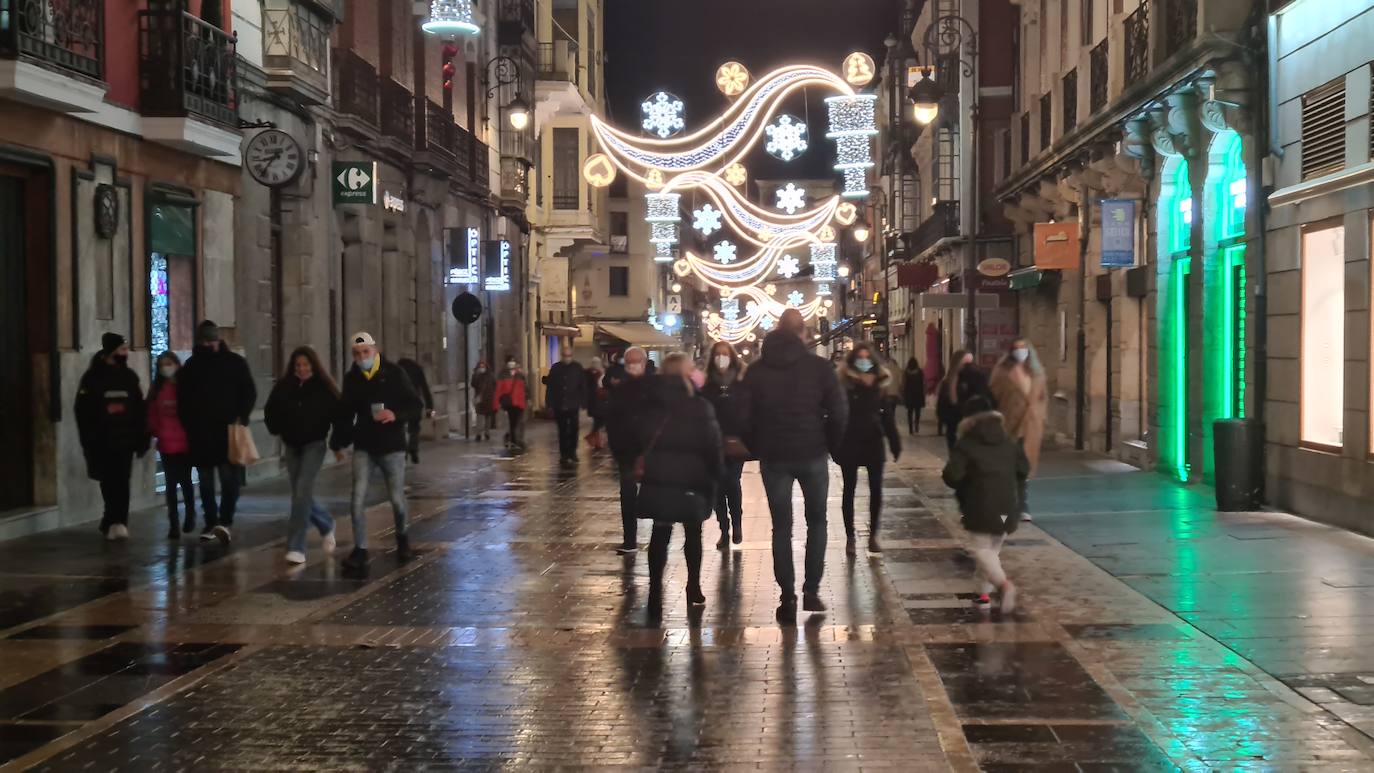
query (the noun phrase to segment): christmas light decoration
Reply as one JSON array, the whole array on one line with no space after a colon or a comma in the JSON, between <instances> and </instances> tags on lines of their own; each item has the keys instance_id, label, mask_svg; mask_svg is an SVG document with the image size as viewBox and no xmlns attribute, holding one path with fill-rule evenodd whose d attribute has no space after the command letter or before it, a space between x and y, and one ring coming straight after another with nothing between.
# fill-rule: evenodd
<instances>
[{"instance_id":1,"label":"christmas light decoration","mask_svg":"<svg viewBox=\"0 0 1374 773\"><path fill-rule=\"evenodd\" d=\"M843 71L845 80L852 86L861 87L871 82L876 74L876 67L873 58L865 52L857 51L848 55L843 62Z\"/></svg>"},{"instance_id":2,"label":"christmas light decoration","mask_svg":"<svg viewBox=\"0 0 1374 773\"><path fill-rule=\"evenodd\" d=\"M646 194L646 222L653 223L679 222L680 218L679 210L680 194L674 193L657 193L653 194Z\"/></svg>"},{"instance_id":3,"label":"christmas light decoration","mask_svg":"<svg viewBox=\"0 0 1374 773\"><path fill-rule=\"evenodd\" d=\"M650 235L649 242L655 244L674 244L678 242L677 226L675 223L665 222L654 222L650 224Z\"/></svg>"},{"instance_id":4,"label":"christmas light decoration","mask_svg":"<svg viewBox=\"0 0 1374 773\"><path fill-rule=\"evenodd\" d=\"M739 315L739 302L737 298L729 298L721 300L721 315L724 320L733 322L737 320Z\"/></svg>"},{"instance_id":5,"label":"christmas light decoration","mask_svg":"<svg viewBox=\"0 0 1374 773\"><path fill-rule=\"evenodd\" d=\"M778 261L777 270L778 274L783 277L789 279L794 277L799 273L800 269L799 261L796 257L788 255Z\"/></svg>"},{"instance_id":6,"label":"christmas light decoration","mask_svg":"<svg viewBox=\"0 0 1374 773\"><path fill-rule=\"evenodd\" d=\"M747 171L743 165L738 162L734 162L725 168L723 175L726 181L735 186L741 186L747 181Z\"/></svg>"},{"instance_id":7,"label":"christmas light decoration","mask_svg":"<svg viewBox=\"0 0 1374 773\"><path fill-rule=\"evenodd\" d=\"M770 283L764 286L764 291L770 296L776 294L777 288L775 284Z\"/></svg>"},{"instance_id":8,"label":"christmas light decoration","mask_svg":"<svg viewBox=\"0 0 1374 773\"><path fill-rule=\"evenodd\" d=\"M481 29L475 22L471 0L431 0L429 7L429 17L420 25L424 32L437 35L478 35Z\"/></svg>"},{"instance_id":9,"label":"christmas light decoration","mask_svg":"<svg viewBox=\"0 0 1374 773\"><path fill-rule=\"evenodd\" d=\"M676 251L674 243L669 242L661 242L653 244L655 250L654 255L654 261L661 263L672 263L677 257Z\"/></svg>"},{"instance_id":10,"label":"christmas light decoration","mask_svg":"<svg viewBox=\"0 0 1374 773\"><path fill-rule=\"evenodd\" d=\"M833 228L829 225L824 225L817 233L817 237L824 242L834 242L836 239L836 234Z\"/></svg>"},{"instance_id":11,"label":"christmas light decoration","mask_svg":"<svg viewBox=\"0 0 1374 773\"><path fill-rule=\"evenodd\" d=\"M614 180L616 176L616 168L605 154L597 153L588 157L582 168L583 176L587 183L593 187L602 188L609 186Z\"/></svg>"},{"instance_id":12,"label":"christmas light decoration","mask_svg":"<svg viewBox=\"0 0 1374 773\"><path fill-rule=\"evenodd\" d=\"M721 228L721 220L723 213L715 209L709 202L693 212L694 219L693 227L704 235L708 236Z\"/></svg>"},{"instance_id":13,"label":"christmas light decoration","mask_svg":"<svg viewBox=\"0 0 1374 773\"><path fill-rule=\"evenodd\" d=\"M799 290L792 290L787 297L787 306L795 308L800 307L804 301L804 296Z\"/></svg>"},{"instance_id":14,"label":"christmas light decoration","mask_svg":"<svg viewBox=\"0 0 1374 773\"><path fill-rule=\"evenodd\" d=\"M844 183L841 195L846 198L863 199L868 197L869 193L866 175L864 168L848 168L843 171L843 179Z\"/></svg>"},{"instance_id":15,"label":"christmas light decoration","mask_svg":"<svg viewBox=\"0 0 1374 773\"><path fill-rule=\"evenodd\" d=\"M838 223L843 226L847 226L852 224L857 219L858 213L857 206L850 202L846 201L839 204L836 209L835 218Z\"/></svg>"},{"instance_id":16,"label":"christmas light decoration","mask_svg":"<svg viewBox=\"0 0 1374 773\"><path fill-rule=\"evenodd\" d=\"M844 180L842 195L847 198L865 198L868 194L866 170L873 166L870 138L877 134L875 113L876 95L859 94L850 96L830 97L826 99L829 121L828 137L834 139L837 145L837 161L834 168L842 173Z\"/></svg>"},{"instance_id":17,"label":"christmas light decoration","mask_svg":"<svg viewBox=\"0 0 1374 773\"><path fill-rule=\"evenodd\" d=\"M714 256L716 261L722 264L729 264L735 261L737 254L737 246L731 242L727 240L715 244L713 250Z\"/></svg>"},{"instance_id":18,"label":"christmas light decoration","mask_svg":"<svg viewBox=\"0 0 1374 773\"><path fill-rule=\"evenodd\" d=\"M821 283L816 286L816 294L819 298L831 295L830 283ZM825 308L829 308L827 305Z\"/></svg>"},{"instance_id":19,"label":"christmas light decoration","mask_svg":"<svg viewBox=\"0 0 1374 773\"><path fill-rule=\"evenodd\" d=\"M722 93L729 97L735 97L743 93L750 80L750 74L746 67L737 61L728 61L717 69L715 81L717 86Z\"/></svg>"},{"instance_id":20,"label":"christmas light decoration","mask_svg":"<svg viewBox=\"0 0 1374 773\"><path fill-rule=\"evenodd\" d=\"M664 184L664 179L661 171L657 169L650 169L646 174L644 178L644 182L647 188L651 190L656 191L662 188Z\"/></svg>"},{"instance_id":21,"label":"christmas light decoration","mask_svg":"<svg viewBox=\"0 0 1374 773\"><path fill-rule=\"evenodd\" d=\"M641 104L642 128L647 132L653 133L661 138L668 138L680 132L685 126L684 112L686 107L681 99L661 90L647 99Z\"/></svg>"},{"instance_id":22,"label":"christmas light decoration","mask_svg":"<svg viewBox=\"0 0 1374 773\"><path fill-rule=\"evenodd\" d=\"M766 332L772 330L776 323L775 319L771 316L765 315L759 319L758 327L762 329Z\"/></svg>"},{"instance_id":23,"label":"christmas light decoration","mask_svg":"<svg viewBox=\"0 0 1374 773\"><path fill-rule=\"evenodd\" d=\"M809 145L807 138L807 125L801 119L791 115L784 114L778 117L775 122L766 127L767 141L764 148L769 154L783 161L789 161L806 151Z\"/></svg>"},{"instance_id":24,"label":"christmas light decoration","mask_svg":"<svg viewBox=\"0 0 1374 773\"><path fill-rule=\"evenodd\" d=\"M806 189L796 187L794 183L789 182L786 186L776 190L777 207L790 215L804 208L806 204Z\"/></svg>"}]
</instances>

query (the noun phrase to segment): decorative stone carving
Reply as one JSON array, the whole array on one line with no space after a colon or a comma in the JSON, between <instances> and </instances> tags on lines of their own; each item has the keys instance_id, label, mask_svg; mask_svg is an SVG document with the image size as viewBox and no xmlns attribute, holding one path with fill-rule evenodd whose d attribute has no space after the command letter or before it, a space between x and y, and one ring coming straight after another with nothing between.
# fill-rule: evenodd
<instances>
[{"instance_id":1,"label":"decorative stone carving","mask_svg":"<svg viewBox=\"0 0 1374 773\"><path fill-rule=\"evenodd\" d=\"M1146 117L1140 117L1126 122L1123 128L1123 136L1121 142L1121 149L1124 154L1140 160L1148 160L1153 154L1151 121Z\"/></svg>"},{"instance_id":2,"label":"decorative stone carving","mask_svg":"<svg viewBox=\"0 0 1374 773\"><path fill-rule=\"evenodd\" d=\"M1248 133L1252 125L1250 106L1251 102L1252 75L1240 62L1226 61L1216 64L1212 73L1198 81L1198 91L1204 98L1199 111L1202 125L1212 132L1231 130Z\"/></svg>"}]
</instances>

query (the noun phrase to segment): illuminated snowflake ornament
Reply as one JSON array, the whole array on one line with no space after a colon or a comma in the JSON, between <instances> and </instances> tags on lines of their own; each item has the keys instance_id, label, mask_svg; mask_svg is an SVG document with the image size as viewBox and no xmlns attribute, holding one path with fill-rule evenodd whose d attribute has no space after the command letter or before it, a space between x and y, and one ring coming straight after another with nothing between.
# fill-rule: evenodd
<instances>
[{"instance_id":1,"label":"illuminated snowflake ornament","mask_svg":"<svg viewBox=\"0 0 1374 773\"><path fill-rule=\"evenodd\" d=\"M786 186L776 190L777 207L789 214L793 214L799 210L805 208L806 190L802 188L797 188L794 184L789 182Z\"/></svg>"},{"instance_id":2,"label":"illuminated snowflake ornament","mask_svg":"<svg viewBox=\"0 0 1374 773\"><path fill-rule=\"evenodd\" d=\"M714 208L710 203L706 203L699 209L693 212L694 219L693 227L704 235L708 236L721 228L722 212Z\"/></svg>"},{"instance_id":3,"label":"illuminated snowflake ornament","mask_svg":"<svg viewBox=\"0 0 1374 773\"><path fill-rule=\"evenodd\" d=\"M645 131L665 139L679 133L685 126L684 114L685 106L681 99L667 92L660 91L645 100L641 105L642 127Z\"/></svg>"},{"instance_id":4,"label":"illuminated snowflake ornament","mask_svg":"<svg viewBox=\"0 0 1374 773\"><path fill-rule=\"evenodd\" d=\"M794 308L798 308L804 303L804 296L799 290L794 290L787 295L787 305Z\"/></svg>"},{"instance_id":5,"label":"illuminated snowflake ornament","mask_svg":"<svg viewBox=\"0 0 1374 773\"><path fill-rule=\"evenodd\" d=\"M794 277L799 273L800 269L799 261L796 257L788 255L783 257L778 261L777 268L778 274L785 278L789 279Z\"/></svg>"},{"instance_id":6,"label":"illuminated snowflake ornament","mask_svg":"<svg viewBox=\"0 0 1374 773\"><path fill-rule=\"evenodd\" d=\"M727 182L736 187L743 185L747 178L747 171L743 165L737 162L728 165L724 171L724 177Z\"/></svg>"},{"instance_id":7,"label":"illuminated snowflake ornament","mask_svg":"<svg viewBox=\"0 0 1374 773\"><path fill-rule=\"evenodd\" d=\"M765 331L771 331L775 324L775 320L772 316L766 315L759 320L758 326Z\"/></svg>"},{"instance_id":8,"label":"illuminated snowflake ornament","mask_svg":"<svg viewBox=\"0 0 1374 773\"><path fill-rule=\"evenodd\" d=\"M728 240L724 240L714 245L713 250L715 260L722 264L729 264L736 260L737 256L737 246Z\"/></svg>"},{"instance_id":9,"label":"illuminated snowflake ornament","mask_svg":"<svg viewBox=\"0 0 1374 773\"><path fill-rule=\"evenodd\" d=\"M737 298L721 299L721 315L724 320L732 322L737 320L739 315L739 303Z\"/></svg>"},{"instance_id":10,"label":"illuminated snowflake ornament","mask_svg":"<svg viewBox=\"0 0 1374 773\"><path fill-rule=\"evenodd\" d=\"M777 291L776 285L772 283L768 283L764 288L765 292L769 295L775 295Z\"/></svg>"},{"instance_id":11,"label":"illuminated snowflake ornament","mask_svg":"<svg viewBox=\"0 0 1374 773\"><path fill-rule=\"evenodd\" d=\"M785 114L779 116L774 123L765 127L766 134L768 138L765 149L769 154L783 161L789 161L798 156L808 148L807 125L799 118Z\"/></svg>"}]
</instances>

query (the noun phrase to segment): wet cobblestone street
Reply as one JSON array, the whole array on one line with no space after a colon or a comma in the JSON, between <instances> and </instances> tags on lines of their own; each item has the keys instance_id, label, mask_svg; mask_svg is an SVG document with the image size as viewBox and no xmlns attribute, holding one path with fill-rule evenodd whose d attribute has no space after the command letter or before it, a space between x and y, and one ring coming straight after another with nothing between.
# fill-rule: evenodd
<instances>
[{"instance_id":1,"label":"wet cobblestone street","mask_svg":"<svg viewBox=\"0 0 1374 773\"><path fill-rule=\"evenodd\" d=\"M559 470L547 427L534 427L530 452L511 458L492 446L453 440L429 445L409 477L416 557L404 565L379 548L366 576L347 575L312 542L307 566L291 570L282 562L284 493L275 483L246 490L233 547L162 541L161 513L136 515L129 544L110 545L86 528L0 544L0 770L386 770L542 768L890 770L1374 770L1374 749L1361 708L1374 702L1356 654L1297 667L1307 651L1278 643L1305 619L1330 620L1320 636L1357 636L1369 630L1369 588L1347 585L1339 604L1295 577L1282 590L1256 573L1257 591L1278 596L1271 609L1286 613L1307 598L1314 618L1274 617L1261 632L1274 640L1225 636L1245 618L1232 603L1180 604L1182 545L1163 552L1183 512L1196 533L1216 534L1204 501L1155 489L1152 475L1049 467L1032 498L1045 512L1011 538L1003 560L1022 589L1023 607L1011 616L982 612L972 604L974 585L933 436L916 440L885 478L884 553L846 558L835 470L823 597L831 609L786 628L775 623L769 523L756 465L746 467L743 549L716 552L714 520L705 527L704 610L686 605L679 535L671 553L661 622L646 616L647 555L616 556L620 527L613 464L585 453L577 470ZM1346 578L1359 578L1354 562L1374 555L1370 542L1338 534L1285 533L1292 556L1330 550L1320 539L1340 540ZM322 476L323 501L339 521L341 548L349 545L343 469ZM375 547L390 548L388 506L370 511ZM1112 485L1138 502L1129 520L1114 520ZM1221 552L1198 560L1239 561Z\"/></svg>"}]
</instances>

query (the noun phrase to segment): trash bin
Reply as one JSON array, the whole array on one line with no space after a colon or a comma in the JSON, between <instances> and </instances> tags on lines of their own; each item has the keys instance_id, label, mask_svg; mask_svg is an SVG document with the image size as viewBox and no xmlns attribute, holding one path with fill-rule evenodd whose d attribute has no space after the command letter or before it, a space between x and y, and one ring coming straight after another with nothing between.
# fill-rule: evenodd
<instances>
[{"instance_id":1,"label":"trash bin","mask_svg":"<svg viewBox=\"0 0 1374 773\"><path fill-rule=\"evenodd\" d=\"M1246 511L1258 509L1260 502L1260 460L1258 427L1253 421L1242 419L1226 419L1214 421L1213 432L1215 474L1215 492L1218 511Z\"/></svg>"}]
</instances>

